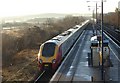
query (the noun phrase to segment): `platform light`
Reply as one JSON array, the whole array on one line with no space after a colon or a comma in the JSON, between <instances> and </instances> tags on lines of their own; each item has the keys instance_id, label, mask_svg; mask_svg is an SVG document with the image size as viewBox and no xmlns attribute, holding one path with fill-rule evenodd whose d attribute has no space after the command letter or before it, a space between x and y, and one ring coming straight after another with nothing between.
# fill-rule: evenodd
<instances>
[{"instance_id":1,"label":"platform light","mask_svg":"<svg viewBox=\"0 0 120 83\"><path fill-rule=\"evenodd\" d=\"M105 73L104 69L104 65L103 62L104 64L103 59L103 2L106 2L106 0L102 1L104 0L101 0L101 30L102 40L101 49L102 47L101 53L102 51L102 63L101 76L102 81L105 81L105 78L104 73Z\"/></svg>"},{"instance_id":2,"label":"platform light","mask_svg":"<svg viewBox=\"0 0 120 83\"><path fill-rule=\"evenodd\" d=\"M95 24L99 23L98 22L98 18L97 11L98 7L102 7L100 6L98 6L97 3L101 1L87 1L87 3L90 2L95 2L97 4L94 6L89 6L87 7L92 7L96 8L96 17L95 15L96 20ZM97 36L97 27L96 29L94 28L96 33ZM93 11L93 15L94 15L94 9ZM95 26L93 23L93 27ZM90 11L90 8L89 9ZM95 16L93 16L93 17L94 17Z\"/></svg>"}]
</instances>

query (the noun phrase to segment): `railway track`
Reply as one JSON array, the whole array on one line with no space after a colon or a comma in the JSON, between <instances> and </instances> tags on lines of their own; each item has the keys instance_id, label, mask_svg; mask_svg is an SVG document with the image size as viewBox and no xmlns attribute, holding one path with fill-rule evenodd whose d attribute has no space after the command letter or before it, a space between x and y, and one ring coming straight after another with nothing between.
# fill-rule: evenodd
<instances>
[{"instance_id":1,"label":"railway track","mask_svg":"<svg viewBox=\"0 0 120 83\"><path fill-rule=\"evenodd\" d=\"M42 77L45 72L44 70L38 77L38 79L37 77L34 83L38 82L38 80Z\"/></svg>"},{"instance_id":2,"label":"railway track","mask_svg":"<svg viewBox=\"0 0 120 83\"><path fill-rule=\"evenodd\" d=\"M80 46L76 46L79 45L77 44L82 42L80 40L81 38L85 32L84 30L83 32L72 48L68 54L68 56L66 56L65 60L64 60L58 69L55 73L51 80L50 79L50 83L52 83L54 81L59 81L64 79L66 81L72 82L75 72L74 68L73 67L74 72L70 73L73 75L69 78L67 78L63 75L64 74L62 73L67 74L67 72L69 69L69 67L70 69L72 64L76 65L77 68L77 64L78 64L75 60L74 63L72 63L74 59L75 58L80 59L80 56L78 57L73 56L74 54L75 56L78 50L74 49ZM70 71L72 71L71 69ZM54 80L54 78L55 78L55 79Z\"/></svg>"},{"instance_id":3,"label":"railway track","mask_svg":"<svg viewBox=\"0 0 120 83\"><path fill-rule=\"evenodd\" d=\"M68 62L72 64L72 60L74 59L75 56L71 56L73 57L69 56L68 57L69 53L74 49L72 48L76 46L77 48L76 43L81 43L79 42L78 42L81 37L81 34L82 36L85 31L84 30L82 31L81 32L78 37L74 42L73 44L65 55L66 55L64 58L64 59L61 64L58 68L57 70L59 70L62 66L63 68L63 63L65 66L67 64L64 64L65 61L69 61L68 59L69 58L74 58L71 60L70 61L71 62ZM39 82L47 82L48 83L51 79L54 73L49 72L45 71L43 71L40 75L39 74L37 78L36 78L34 83ZM70 64L69 64L66 66L65 68L64 66L65 70L70 68L68 67L66 67L69 65L70 67ZM56 70L55 74L57 72ZM73 50L76 51L78 50ZM74 55L73 53L72 55ZM90 26L90 25L89 24L89 26ZM68 60L66 60L66 59L67 59ZM63 69L63 71L64 71L64 70Z\"/></svg>"},{"instance_id":4,"label":"railway track","mask_svg":"<svg viewBox=\"0 0 120 83\"><path fill-rule=\"evenodd\" d=\"M114 31L108 27L104 26L104 32L108 35L120 46L120 33L118 33Z\"/></svg>"},{"instance_id":5,"label":"railway track","mask_svg":"<svg viewBox=\"0 0 120 83\"><path fill-rule=\"evenodd\" d=\"M69 82L73 82L78 80L78 82L82 83L84 81L90 81L89 83L92 81L99 81L97 82L101 81L101 72L99 71L99 67L98 69L96 68L94 69L90 67L87 68L87 65L83 63L85 63L85 60L87 62L86 54L84 54L89 52L90 51L86 49L88 48L90 44L88 44L91 36L93 35L91 33L92 31L92 28L86 28L90 30L91 30L89 33L85 33L83 37L82 35L83 41L81 40L77 41L79 42L75 47L72 54L72 51L69 56L64 59L66 59L64 63L61 64L61 68L60 66L59 68L50 81L50 83L53 83L51 82L56 81L57 83L65 81L66 83L66 81ZM110 80L108 76L109 74L107 73L109 73L108 69L106 69L104 74L105 76L105 80L108 81ZM115 59L111 59L116 61L112 64L114 64L114 69L116 69L115 67L116 63L115 62L117 62L116 59L117 58L118 60L119 62L119 57L116 56L118 55L113 54L112 57L116 57ZM76 47L78 47L79 49L77 53L76 50L77 50ZM80 62L82 64L79 64L79 60ZM112 72L112 73L116 73L114 72L116 71ZM113 81L116 80L115 78ZM84 53L82 53L83 50ZM113 78L112 75L111 78ZM93 76L94 78L94 79L92 78ZM87 37L85 36L88 35ZM90 72L95 72L93 73ZM79 48L80 46L81 48ZM84 46L84 50L83 48ZM80 55L81 52L81 56ZM89 80L86 80L87 79Z\"/></svg>"},{"instance_id":6,"label":"railway track","mask_svg":"<svg viewBox=\"0 0 120 83\"><path fill-rule=\"evenodd\" d=\"M35 80L34 83L40 82L44 82L48 83L51 79L54 74L54 73L58 72L56 71L57 72L52 73L48 71L44 71L40 73ZM77 42L78 44L78 41L81 36L84 32L84 30L79 36L71 47L71 49L69 49L69 50L66 54L66 56L62 63L61 64L59 68L58 66L58 70L61 69L61 68L63 65L65 61L67 61L68 58L74 58L74 56L70 57L71 56L68 56L71 50L72 52L73 48L73 46L74 48ZM70 65L69 63L67 66ZM71 60L70 62L72 62ZM69 67L68 66L68 68L69 68Z\"/></svg>"},{"instance_id":7,"label":"railway track","mask_svg":"<svg viewBox=\"0 0 120 83\"><path fill-rule=\"evenodd\" d=\"M66 56L66 57L58 69L55 73L54 75L49 72L44 71L38 76L38 78L37 77L34 83L36 83L36 82L47 82L47 83L50 81L50 83L53 81L63 80L63 79L67 81L72 81L74 79L75 72L77 72L74 70L74 68L72 69L74 71L71 73L73 75L69 78L64 77L64 75L61 74L62 72L64 72L64 74L69 74L65 72L70 69L69 68L72 68L70 66L72 63L71 62L74 62L73 64L74 64L74 67L76 67L77 68L77 66L75 66L76 65L78 64L76 61L73 61L74 60L74 58L76 58L75 60L77 60L78 61L78 59L80 59L80 56L77 56L75 57L75 56ZM74 54L71 54L71 55L75 55L76 52L75 52L76 50L74 50ZM56 79L53 80L53 79L50 79L55 77ZM87 29L91 29L91 28L87 28ZM57 73L57 72L61 72L61 73ZM70 58L73 58L70 60ZM67 61L67 62L64 62L64 61ZM84 31L83 31L84 34ZM67 64L67 63L69 63ZM90 25L89 25L90 26ZM108 33L108 32L107 33ZM82 35L82 34L81 34ZM86 39L86 38L85 38ZM77 43L77 42L76 42ZM79 43L80 43L80 42ZM74 46L73 46L74 47ZM71 50L70 50L71 51ZM77 58L76 57L77 57ZM78 57L79 57L79 58ZM76 63L75 62L76 62ZM62 69L61 68L62 68ZM61 69L61 70L60 69ZM71 70L70 70L71 71Z\"/></svg>"},{"instance_id":8,"label":"railway track","mask_svg":"<svg viewBox=\"0 0 120 83\"><path fill-rule=\"evenodd\" d=\"M35 80L34 83L43 82L48 83L52 77L54 73L53 73L49 71L45 71L45 70L41 72Z\"/></svg>"},{"instance_id":9,"label":"railway track","mask_svg":"<svg viewBox=\"0 0 120 83\"><path fill-rule=\"evenodd\" d=\"M112 29L104 25L103 30L109 37L113 40L120 46L120 33L119 33ZM99 25L98 25L97 28L99 31L101 26Z\"/></svg>"}]
</instances>

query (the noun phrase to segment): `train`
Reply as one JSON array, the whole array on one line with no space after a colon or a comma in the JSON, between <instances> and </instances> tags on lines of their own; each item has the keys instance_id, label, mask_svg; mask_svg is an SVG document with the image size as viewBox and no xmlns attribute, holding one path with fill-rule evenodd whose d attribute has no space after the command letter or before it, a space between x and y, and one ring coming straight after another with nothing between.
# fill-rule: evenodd
<instances>
[{"instance_id":1,"label":"train","mask_svg":"<svg viewBox=\"0 0 120 83\"><path fill-rule=\"evenodd\" d=\"M83 31L85 27L89 24L89 20L86 20L86 21L82 23L79 25L77 25L72 28L71 28L68 30L62 33L55 37L54 37L51 39L43 43L40 47L38 55L38 62L39 70L41 71L46 70L50 70L55 71L58 67L67 54L67 53L73 45L77 39Z\"/></svg>"}]
</instances>

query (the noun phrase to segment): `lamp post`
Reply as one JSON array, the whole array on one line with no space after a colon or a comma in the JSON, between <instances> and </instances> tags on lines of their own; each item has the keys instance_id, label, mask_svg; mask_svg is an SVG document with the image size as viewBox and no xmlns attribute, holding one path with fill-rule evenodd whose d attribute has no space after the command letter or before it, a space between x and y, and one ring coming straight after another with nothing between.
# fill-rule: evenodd
<instances>
[{"instance_id":1,"label":"lamp post","mask_svg":"<svg viewBox=\"0 0 120 83\"><path fill-rule=\"evenodd\" d=\"M118 31L119 29L119 9L118 11Z\"/></svg>"},{"instance_id":2,"label":"lamp post","mask_svg":"<svg viewBox=\"0 0 120 83\"><path fill-rule=\"evenodd\" d=\"M97 34L97 1L96 3L96 36Z\"/></svg>"},{"instance_id":3,"label":"lamp post","mask_svg":"<svg viewBox=\"0 0 120 83\"><path fill-rule=\"evenodd\" d=\"M94 8L93 11L93 35L95 35L94 31L95 27L94 16Z\"/></svg>"},{"instance_id":4,"label":"lamp post","mask_svg":"<svg viewBox=\"0 0 120 83\"><path fill-rule=\"evenodd\" d=\"M101 77L102 81L105 81L104 72L104 68L103 55L103 0L101 0L101 34L102 38L101 36L102 40L101 38L102 42L101 46L102 50L102 60L101 73Z\"/></svg>"},{"instance_id":5,"label":"lamp post","mask_svg":"<svg viewBox=\"0 0 120 83\"><path fill-rule=\"evenodd\" d=\"M120 12L120 0L118 3L118 30L120 30L119 23L120 19L119 21L120 15L119 16Z\"/></svg>"},{"instance_id":6,"label":"lamp post","mask_svg":"<svg viewBox=\"0 0 120 83\"><path fill-rule=\"evenodd\" d=\"M95 16L94 18L94 12L95 10L93 8L92 13L92 17L91 15L92 19L93 29L93 34L94 36L94 32L95 26L94 28L95 24L94 20ZM88 6L88 7L90 11L90 7L92 6Z\"/></svg>"},{"instance_id":7,"label":"lamp post","mask_svg":"<svg viewBox=\"0 0 120 83\"><path fill-rule=\"evenodd\" d=\"M96 2L96 7L95 5L96 11L96 26L98 21L97 18L97 8L98 10L97 2L99 1L93 1L91 2ZM97 26L96 28L96 36L97 34ZM87 3L90 2L92 1L87 1ZM99 5L99 7L100 7L100 6Z\"/></svg>"}]
</instances>

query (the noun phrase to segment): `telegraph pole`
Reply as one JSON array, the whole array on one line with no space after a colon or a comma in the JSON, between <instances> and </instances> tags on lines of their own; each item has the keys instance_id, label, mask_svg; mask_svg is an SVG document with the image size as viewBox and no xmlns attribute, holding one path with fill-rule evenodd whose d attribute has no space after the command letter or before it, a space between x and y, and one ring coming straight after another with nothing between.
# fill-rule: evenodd
<instances>
[{"instance_id":1,"label":"telegraph pole","mask_svg":"<svg viewBox=\"0 0 120 83\"><path fill-rule=\"evenodd\" d=\"M97 1L96 3L96 36L97 34Z\"/></svg>"},{"instance_id":2,"label":"telegraph pole","mask_svg":"<svg viewBox=\"0 0 120 83\"><path fill-rule=\"evenodd\" d=\"M120 14L119 16L120 12L120 0L118 3L118 30L120 30L119 24L120 20L119 17L120 19Z\"/></svg>"},{"instance_id":3,"label":"telegraph pole","mask_svg":"<svg viewBox=\"0 0 120 83\"><path fill-rule=\"evenodd\" d=\"M104 78L104 68L103 55L103 0L101 2L101 32L102 36L101 39L102 37L102 42L101 46L102 50L102 64L101 73L101 77L102 81L106 80Z\"/></svg>"},{"instance_id":4,"label":"telegraph pole","mask_svg":"<svg viewBox=\"0 0 120 83\"><path fill-rule=\"evenodd\" d=\"M93 11L93 35L95 35L95 30L94 32L95 28L95 24L94 26L95 23L94 20L94 8Z\"/></svg>"},{"instance_id":5,"label":"telegraph pole","mask_svg":"<svg viewBox=\"0 0 120 83\"><path fill-rule=\"evenodd\" d=\"M92 2L95 2L96 3L96 6L95 7L96 9L95 10L96 10L96 16L95 17L96 18L96 23L93 23L96 24L94 25L96 28L94 29L96 34L95 35L97 35L97 22L99 21L97 20L97 9L98 9L97 4L98 1L92 1ZM91 1L87 1L87 2L91 2ZM90 8L91 6L89 6ZM94 6L93 7L94 7ZM96 25L96 26L95 25Z\"/></svg>"}]
</instances>

